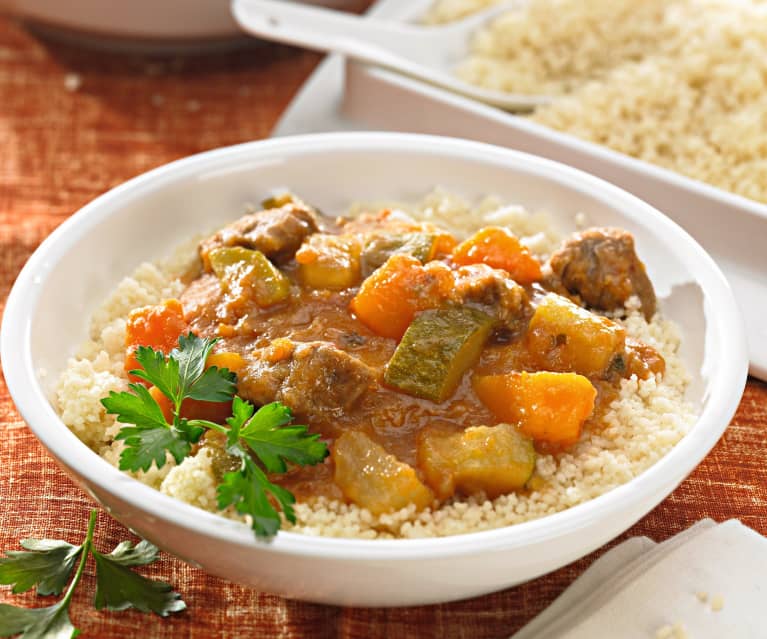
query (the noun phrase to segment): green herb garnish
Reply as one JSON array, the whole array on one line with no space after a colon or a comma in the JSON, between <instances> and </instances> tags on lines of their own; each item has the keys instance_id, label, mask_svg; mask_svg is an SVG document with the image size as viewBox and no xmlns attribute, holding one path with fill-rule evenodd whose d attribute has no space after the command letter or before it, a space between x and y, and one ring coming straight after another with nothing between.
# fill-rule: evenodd
<instances>
[{"instance_id":1,"label":"green herb garnish","mask_svg":"<svg viewBox=\"0 0 767 639\"><path fill-rule=\"evenodd\" d=\"M20 542L25 551L5 551L5 557L0 558L0 584L11 585L14 595L37 587L37 595L60 595L68 583L64 597L51 606L38 608L23 608L0 603L0 638L18 635L26 639L71 639L80 633L72 624L69 613L72 596L80 581L89 556L93 557L96 563L96 589L94 605L99 610L104 609L116 611L134 608L143 612L153 612L164 617L171 613L183 611L187 606L176 591L167 583L146 578L132 571L130 567L150 564L157 558L158 548L143 540L135 546L130 542L121 542L110 554L103 554L94 549L93 540L98 510L91 511L85 540L78 547L62 540L27 539ZM70 578L79 558L74 577Z\"/></svg>"},{"instance_id":2,"label":"green herb garnish","mask_svg":"<svg viewBox=\"0 0 767 639\"><path fill-rule=\"evenodd\" d=\"M296 521L292 506L296 499L289 491L269 481L266 473L285 473L289 464L310 465L321 463L328 454L327 445L301 425L289 425L293 415L288 407L276 402L264 406L256 411L252 404L235 395L236 378L233 372L215 367L205 368L205 362L217 340L200 338L191 333L179 338L179 346L166 357L162 352L143 346L138 347L134 356L143 368L130 373L154 385L170 400L173 416L171 423L167 421L160 407L143 384L129 384L129 391L118 393L112 391L108 397L101 400L108 413L116 415L118 421L130 425L122 427L117 436L126 445L120 456L119 469L133 471L148 470L153 462L159 469L165 464L168 453L180 464L208 428L226 435L226 452L240 460L240 469L225 474L218 488L218 505L221 510L232 505L240 514L249 515L255 535L266 537L273 536L279 530L281 521L275 505L279 507L288 521ZM233 400L232 413L224 425L204 420L184 419L180 414L182 402L187 398L212 402Z\"/></svg>"}]
</instances>

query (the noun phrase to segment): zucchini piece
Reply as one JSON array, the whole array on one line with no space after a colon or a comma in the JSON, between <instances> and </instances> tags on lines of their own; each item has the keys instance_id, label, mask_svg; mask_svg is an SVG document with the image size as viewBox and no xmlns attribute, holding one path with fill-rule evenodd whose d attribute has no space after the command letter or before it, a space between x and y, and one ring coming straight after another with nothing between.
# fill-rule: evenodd
<instances>
[{"instance_id":1,"label":"zucchini piece","mask_svg":"<svg viewBox=\"0 0 767 639\"><path fill-rule=\"evenodd\" d=\"M469 495L482 492L491 498L523 488L535 471L536 455L532 439L526 436L514 425L503 423L494 426L476 426L457 433L446 433L428 429L419 436L417 454L419 467L423 470L426 483L432 488L439 499L446 499L452 496L457 490Z\"/></svg>"},{"instance_id":2,"label":"zucchini piece","mask_svg":"<svg viewBox=\"0 0 767 639\"><path fill-rule=\"evenodd\" d=\"M394 254L407 254L417 259L422 263L429 261L437 235L424 232L412 232L403 234L381 233L375 233L371 235L366 243L361 256L361 261L364 273L369 274L381 266Z\"/></svg>"},{"instance_id":3,"label":"zucchini piece","mask_svg":"<svg viewBox=\"0 0 767 639\"><path fill-rule=\"evenodd\" d=\"M387 452L384 448L359 431L345 431L333 445L331 453L335 468L334 479L346 498L361 507L366 508L373 514L396 511L413 503L419 511L433 503L433 494L419 479L414 469Z\"/></svg>"},{"instance_id":4,"label":"zucchini piece","mask_svg":"<svg viewBox=\"0 0 767 639\"><path fill-rule=\"evenodd\" d=\"M224 247L212 250L209 254L212 269L219 279L223 291L231 297L243 301L248 297L254 299L259 306L266 307L279 303L287 299L290 294L290 280L259 251L238 247Z\"/></svg>"},{"instance_id":5,"label":"zucchini piece","mask_svg":"<svg viewBox=\"0 0 767 639\"><path fill-rule=\"evenodd\" d=\"M494 325L494 318L472 307L447 307L423 311L417 315L408 328L385 370L384 380L387 385L403 392L439 403L448 398L457 387L464 372L478 361L484 344Z\"/></svg>"}]
</instances>

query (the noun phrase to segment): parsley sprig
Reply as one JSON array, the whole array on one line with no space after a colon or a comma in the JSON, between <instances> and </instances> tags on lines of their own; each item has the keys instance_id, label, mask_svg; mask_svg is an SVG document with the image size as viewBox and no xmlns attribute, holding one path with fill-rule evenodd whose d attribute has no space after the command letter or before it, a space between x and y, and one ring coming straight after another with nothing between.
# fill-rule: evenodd
<instances>
[{"instance_id":1,"label":"parsley sprig","mask_svg":"<svg viewBox=\"0 0 767 639\"><path fill-rule=\"evenodd\" d=\"M135 546L130 542L122 542L107 555L95 550L93 540L98 510L94 509L90 515L86 537L79 547L62 540L26 539L20 542L25 551L5 551L5 557L0 557L0 584L11 585L14 595L37 587L37 595L60 595L66 589L64 596L56 603L50 606L37 608L25 608L0 603L0 637L19 636L25 639L71 639L80 634L70 620L69 608L73 594L81 580L88 558L93 556L96 566L96 590L94 604L96 608L117 611L134 608L143 612L153 612L163 617L186 609L186 604L168 583L149 579L132 571L131 567L150 564L157 558L158 548L143 540Z\"/></svg>"},{"instance_id":2,"label":"parsley sprig","mask_svg":"<svg viewBox=\"0 0 767 639\"><path fill-rule=\"evenodd\" d=\"M147 381L155 386L170 400L173 413L172 423L168 423L160 406L143 383L129 383L130 392L112 393L101 401L109 413L116 415L119 422L132 425L121 428L116 438L125 441L126 445L120 457L120 469L133 471L149 469L154 461L158 469L166 463L166 450L179 464L191 451L192 445L198 442L207 427L219 428L216 424L199 420L188 420L180 416L182 402L188 398L212 402L230 401L236 389L235 375L228 370L215 367L205 368L205 362L216 340L203 339L191 334L179 337L179 346L166 357L163 352L139 345L134 356L142 368L130 371L132 375Z\"/></svg>"},{"instance_id":3,"label":"parsley sprig","mask_svg":"<svg viewBox=\"0 0 767 639\"><path fill-rule=\"evenodd\" d=\"M281 520L277 506L288 521L295 522L292 493L270 481L266 473L285 473L289 464L304 466L321 463L328 454L327 445L301 425L290 425L292 414L288 407L278 402L268 404L256 410L252 404L236 395L236 375L225 368L205 367L206 360L217 340L200 338L191 333L179 338L179 345L168 356L147 346L138 346L135 356L141 368L130 373L152 384L171 402L173 420L167 421L160 406L146 387L140 383L129 384L129 391L113 392L100 401L124 425L116 437L126 443L120 457L119 469L133 471L148 470L154 462L158 469L165 465L168 453L180 464L208 428L226 436L226 451L239 461L239 468L224 475L217 494L218 507L223 510L231 505L238 512L250 517L252 529L258 537L271 537L279 531ZM232 416L223 424L181 417L181 407L186 398L217 403L232 400Z\"/></svg>"}]
</instances>

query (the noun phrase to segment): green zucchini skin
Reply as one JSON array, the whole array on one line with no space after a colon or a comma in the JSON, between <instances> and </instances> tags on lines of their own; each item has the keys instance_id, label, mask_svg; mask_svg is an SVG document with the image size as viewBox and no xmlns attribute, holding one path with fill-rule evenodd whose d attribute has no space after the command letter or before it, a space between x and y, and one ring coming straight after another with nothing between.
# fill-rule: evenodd
<instances>
[{"instance_id":1,"label":"green zucchini skin","mask_svg":"<svg viewBox=\"0 0 767 639\"><path fill-rule=\"evenodd\" d=\"M388 386L408 394L440 403L449 397L456 389L464 372L476 363L494 324L493 318L480 310L467 306L427 310L418 314L408 328L385 370L384 381Z\"/></svg>"},{"instance_id":2,"label":"green zucchini skin","mask_svg":"<svg viewBox=\"0 0 767 639\"><path fill-rule=\"evenodd\" d=\"M429 259L437 234L422 232L410 232L403 234L378 233L374 235L363 250L361 257L362 268L365 274L371 273L384 264L388 258L395 254L408 254L425 264Z\"/></svg>"}]
</instances>

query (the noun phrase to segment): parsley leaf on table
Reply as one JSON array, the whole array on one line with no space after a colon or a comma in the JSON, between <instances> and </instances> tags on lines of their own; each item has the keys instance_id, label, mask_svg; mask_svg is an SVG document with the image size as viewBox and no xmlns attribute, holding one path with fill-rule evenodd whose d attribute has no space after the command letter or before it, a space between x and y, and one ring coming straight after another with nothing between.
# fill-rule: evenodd
<instances>
[{"instance_id":1,"label":"parsley leaf on table","mask_svg":"<svg viewBox=\"0 0 767 639\"><path fill-rule=\"evenodd\" d=\"M125 541L118 544L108 556L111 561L126 566L133 566L146 565L154 562L157 558L159 552L158 548L146 540L143 540L134 546L131 541Z\"/></svg>"},{"instance_id":2,"label":"parsley leaf on table","mask_svg":"<svg viewBox=\"0 0 767 639\"><path fill-rule=\"evenodd\" d=\"M149 579L130 570L129 566L146 564L140 554L132 559L123 554L114 555L115 551L107 555L92 550L96 564L97 584L95 598L95 607L100 610L104 608L114 611L124 610L132 607L144 612L154 612L161 616L184 610L186 606L179 594L173 591L171 585L164 582Z\"/></svg>"},{"instance_id":3,"label":"parsley leaf on table","mask_svg":"<svg viewBox=\"0 0 767 639\"><path fill-rule=\"evenodd\" d=\"M21 608L6 604L0 604L0 637L6 637L18 635L24 639L72 639L80 633L72 624L68 612L69 600L65 598L52 606L37 608Z\"/></svg>"},{"instance_id":4,"label":"parsley leaf on table","mask_svg":"<svg viewBox=\"0 0 767 639\"><path fill-rule=\"evenodd\" d=\"M93 556L96 562L96 585L95 605L97 609L122 610L132 607L144 612L151 611L163 616L186 609L186 605L177 593L166 583L149 579L131 571L129 567L149 564L157 558L158 549L145 540L135 546L130 542L121 542L108 556L99 552L92 546L98 510L91 511L86 538L79 547L60 540L23 540L21 545L30 551L6 551L6 558L0 560L0 572L3 584L15 584L12 592L19 593L38 584L38 594L61 594L79 557L79 563L62 599L50 606L38 608L23 608L0 603L0 637L19 636L25 639L71 639L80 634L69 618L69 606L74 592L80 581L89 556Z\"/></svg>"},{"instance_id":5,"label":"parsley leaf on table","mask_svg":"<svg viewBox=\"0 0 767 639\"><path fill-rule=\"evenodd\" d=\"M153 463L159 468L165 464L168 452L179 464L191 453L193 445L199 441L206 429L212 429L227 436L226 452L240 459L240 469L225 474L218 488L218 505L221 510L231 506L238 512L250 516L252 529L259 536L272 536L278 531L281 523L278 507L290 522L296 521L292 505L296 500L289 491L271 482L266 473L285 473L289 464L306 465L321 463L328 454L327 445L301 425L291 425L292 413L288 406L275 402L255 410L254 406L236 395L236 376L230 370L204 366L217 340L200 338L191 333L180 336L178 344L168 355L145 346L138 346L135 352L136 360L142 368L130 371L133 375L153 384L168 400L173 408L170 423L152 394L143 384L129 384L129 391L118 393L112 391L101 403L124 425L115 438L126 442L118 463L121 470L148 470ZM232 401L232 414L223 425L200 419L181 418L181 405L185 399L215 402ZM102 571L112 570L107 559L99 560ZM105 591L105 601L111 601L109 593Z\"/></svg>"},{"instance_id":6,"label":"parsley leaf on table","mask_svg":"<svg viewBox=\"0 0 767 639\"><path fill-rule=\"evenodd\" d=\"M19 543L29 551L6 551L6 557L0 559L0 584L13 585L12 592L16 594L26 591L37 585L37 595L58 595L63 591L83 546L76 546L60 540L45 540L25 539Z\"/></svg>"}]
</instances>

